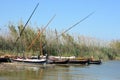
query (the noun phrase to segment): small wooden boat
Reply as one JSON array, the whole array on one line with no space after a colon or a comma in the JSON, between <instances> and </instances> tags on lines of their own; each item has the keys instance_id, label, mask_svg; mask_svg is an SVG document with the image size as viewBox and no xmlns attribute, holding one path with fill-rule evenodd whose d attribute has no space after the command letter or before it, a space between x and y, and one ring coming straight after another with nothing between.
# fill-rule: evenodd
<instances>
[{"instance_id":1,"label":"small wooden boat","mask_svg":"<svg viewBox=\"0 0 120 80\"><path fill-rule=\"evenodd\" d=\"M5 58L7 57L3 58L0 58L0 63L9 62L11 62L10 58Z\"/></svg>"},{"instance_id":2,"label":"small wooden boat","mask_svg":"<svg viewBox=\"0 0 120 80\"><path fill-rule=\"evenodd\" d=\"M25 59L21 58L23 59L18 58L16 59L12 59L12 61L17 62L29 63L38 64L42 64L46 63L46 59Z\"/></svg>"},{"instance_id":3,"label":"small wooden boat","mask_svg":"<svg viewBox=\"0 0 120 80\"><path fill-rule=\"evenodd\" d=\"M88 62L88 60L69 60L69 64L87 64Z\"/></svg>"},{"instance_id":4,"label":"small wooden boat","mask_svg":"<svg viewBox=\"0 0 120 80\"><path fill-rule=\"evenodd\" d=\"M100 60L89 60L88 58L88 64L101 64L103 62Z\"/></svg>"},{"instance_id":5,"label":"small wooden boat","mask_svg":"<svg viewBox=\"0 0 120 80\"><path fill-rule=\"evenodd\" d=\"M67 64L69 61L69 59L65 60L54 60L48 63L51 64Z\"/></svg>"}]
</instances>

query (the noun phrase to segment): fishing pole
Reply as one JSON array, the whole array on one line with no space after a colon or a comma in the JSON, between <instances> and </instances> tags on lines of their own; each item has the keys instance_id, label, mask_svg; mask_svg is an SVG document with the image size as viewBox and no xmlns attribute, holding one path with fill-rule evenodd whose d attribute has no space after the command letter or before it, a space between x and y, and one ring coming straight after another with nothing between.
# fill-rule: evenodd
<instances>
[{"instance_id":1,"label":"fishing pole","mask_svg":"<svg viewBox=\"0 0 120 80\"><path fill-rule=\"evenodd\" d=\"M20 33L19 38L18 36L15 42L15 45L17 41L18 41L22 34L25 28L33 15L39 5L39 2L34 9L32 13L28 19L26 23Z\"/></svg>"}]
</instances>

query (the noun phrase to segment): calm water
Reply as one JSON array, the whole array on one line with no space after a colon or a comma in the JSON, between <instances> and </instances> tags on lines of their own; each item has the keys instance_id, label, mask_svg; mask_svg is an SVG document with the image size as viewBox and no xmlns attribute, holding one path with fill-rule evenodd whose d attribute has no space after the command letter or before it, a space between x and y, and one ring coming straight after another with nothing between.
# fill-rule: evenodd
<instances>
[{"instance_id":1,"label":"calm water","mask_svg":"<svg viewBox=\"0 0 120 80\"><path fill-rule=\"evenodd\" d=\"M0 80L120 80L120 61L110 61L106 62L102 63L104 64L98 65L82 66L68 66L70 67L56 66L51 68L47 68L31 67L19 67L19 70L2 71L0 73Z\"/></svg>"}]
</instances>

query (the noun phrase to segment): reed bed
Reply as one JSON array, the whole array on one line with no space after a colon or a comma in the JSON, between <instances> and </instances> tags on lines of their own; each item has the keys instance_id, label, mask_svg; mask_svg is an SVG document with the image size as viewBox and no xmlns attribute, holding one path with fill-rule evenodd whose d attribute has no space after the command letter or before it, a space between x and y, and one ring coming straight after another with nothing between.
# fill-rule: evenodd
<instances>
[{"instance_id":1,"label":"reed bed","mask_svg":"<svg viewBox=\"0 0 120 80\"><path fill-rule=\"evenodd\" d=\"M25 53L25 56L32 56L41 54L45 55L46 54L57 56L74 56L78 57L87 58L93 56L97 59L102 59L106 60L110 59L111 60L116 59L120 59L120 40L116 40L108 42L105 42L101 40L94 38L82 36L83 35L74 36L68 33L64 33L60 36L58 35L62 33L60 32L55 29L56 30L47 29L42 33L40 35L34 43L28 50L28 48L33 40L38 36L38 29L41 33L44 27L37 29L35 29L29 24L24 31L20 38L16 43L15 41L18 36L19 36L21 31L23 27L23 23L21 21L17 26L13 24L10 24L6 27L8 27L8 30L6 34L1 34L0 37L0 55L6 54L15 55L23 56L23 53ZM35 25L34 27L36 27ZM2 29L1 30L2 32Z\"/></svg>"}]
</instances>

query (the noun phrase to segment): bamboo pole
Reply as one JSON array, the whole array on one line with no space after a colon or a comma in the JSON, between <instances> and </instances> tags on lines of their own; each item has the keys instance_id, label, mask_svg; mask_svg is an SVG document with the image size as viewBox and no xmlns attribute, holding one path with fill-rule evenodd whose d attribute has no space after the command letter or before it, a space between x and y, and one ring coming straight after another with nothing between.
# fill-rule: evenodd
<instances>
[{"instance_id":1,"label":"bamboo pole","mask_svg":"<svg viewBox=\"0 0 120 80\"><path fill-rule=\"evenodd\" d=\"M63 34L67 32L71 29L79 24L88 18L93 14L95 13L93 12L91 13L79 21L74 24L63 32L59 35L58 36L57 38L61 36Z\"/></svg>"},{"instance_id":2,"label":"bamboo pole","mask_svg":"<svg viewBox=\"0 0 120 80\"><path fill-rule=\"evenodd\" d=\"M45 26L41 32L40 31L39 29L37 37L32 41L32 42L27 49L28 50L33 46L35 42L46 29L50 23L51 23L55 16L55 14L49 21L46 26Z\"/></svg>"},{"instance_id":3,"label":"bamboo pole","mask_svg":"<svg viewBox=\"0 0 120 80\"><path fill-rule=\"evenodd\" d=\"M28 23L36 10L39 5L39 2L34 9L32 13L26 23L21 31L19 36L17 38L15 43L15 45L17 41L18 41L22 34Z\"/></svg>"}]
</instances>

